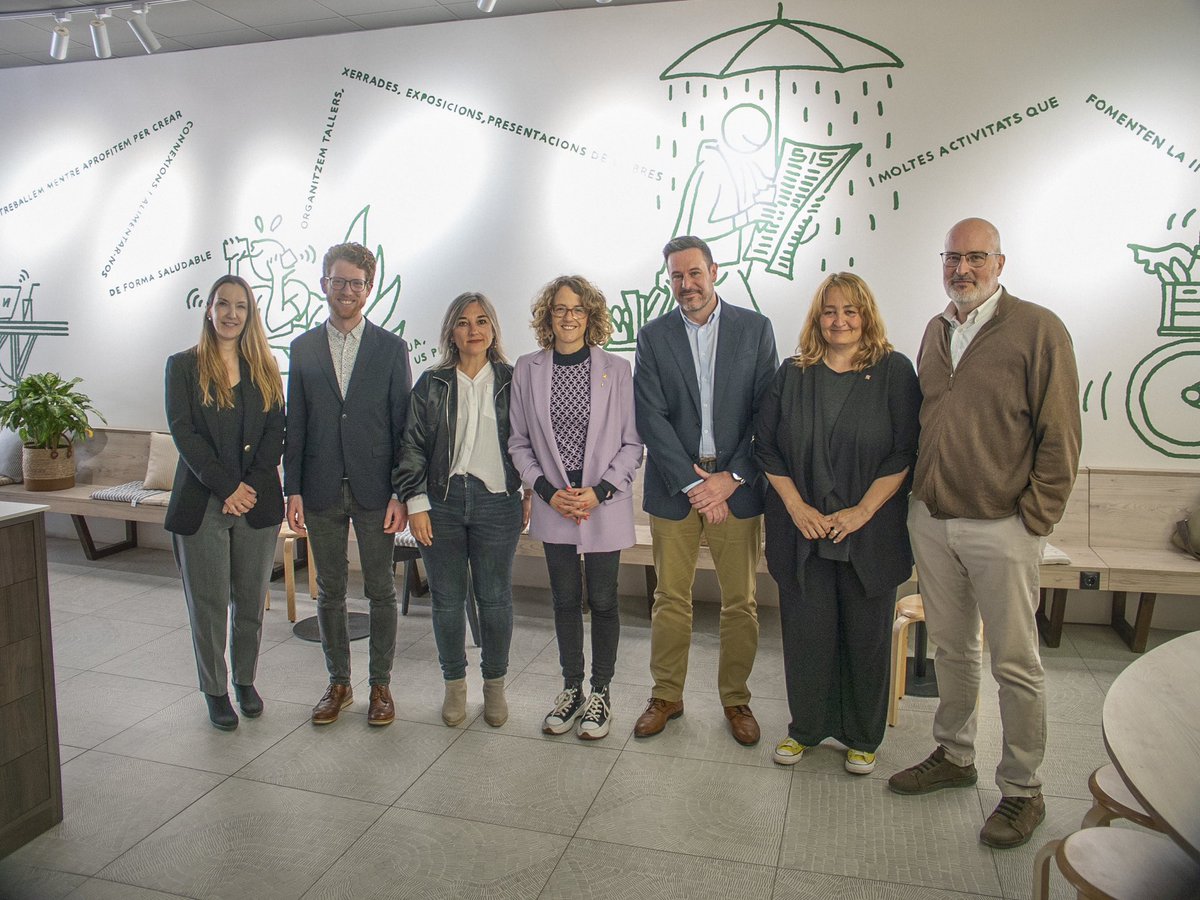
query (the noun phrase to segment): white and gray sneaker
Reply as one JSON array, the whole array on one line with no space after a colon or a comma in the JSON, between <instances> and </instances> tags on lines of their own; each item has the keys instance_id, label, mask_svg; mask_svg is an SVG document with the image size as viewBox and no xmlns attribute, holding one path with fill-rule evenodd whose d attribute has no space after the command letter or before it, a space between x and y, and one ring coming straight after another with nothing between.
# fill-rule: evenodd
<instances>
[{"instance_id":1,"label":"white and gray sneaker","mask_svg":"<svg viewBox=\"0 0 1200 900\"><path fill-rule=\"evenodd\" d=\"M565 733L571 729L584 708L584 699L581 686L574 685L564 688L556 697L552 711L545 718L543 724L543 733L556 735Z\"/></svg>"},{"instance_id":2,"label":"white and gray sneaker","mask_svg":"<svg viewBox=\"0 0 1200 900\"><path fill-rule=\"evenodd\" d=\"M585 705L578 725L577 736L584 740L599 740L609 733L611 712L608 686L602 689L593 691L589 696Z\"/></svg>"}]
</instances>

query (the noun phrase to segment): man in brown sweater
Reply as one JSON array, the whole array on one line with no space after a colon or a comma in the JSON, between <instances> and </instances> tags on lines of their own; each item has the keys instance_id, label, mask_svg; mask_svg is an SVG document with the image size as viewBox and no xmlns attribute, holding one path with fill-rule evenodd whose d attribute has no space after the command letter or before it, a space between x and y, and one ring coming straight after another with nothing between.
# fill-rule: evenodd
<instances>
[{"instance_id":1,"label":"man in brown sweater","mask_svg":"<svg viewBox=\"0 0 1200 900\"><path fill-rule=\"evenodd\" d=\"M930 637L935 644L940 699L932 731L938 747L928 759L891 777L889 788L904 795L975 785L976 708L981 676L980 620L987 635L1003 725L1003 751L995 776L1003 798L980 831L980 841L997 849L1023 845L1046 815L1038 772L1047 742L1044 683L1035 618L1038 599L1040 557L1047 536L1062 516L1076 474L1081 442L1077 371L1071 338L1062 322L1049 310L1013 297L998 281L1005 263L997 229L987 221L972 218L957 223L946 236L942 278L951 304L928 324L917 360L923 397L920 440L908 521Z\"/></svg>"}]
</instances>

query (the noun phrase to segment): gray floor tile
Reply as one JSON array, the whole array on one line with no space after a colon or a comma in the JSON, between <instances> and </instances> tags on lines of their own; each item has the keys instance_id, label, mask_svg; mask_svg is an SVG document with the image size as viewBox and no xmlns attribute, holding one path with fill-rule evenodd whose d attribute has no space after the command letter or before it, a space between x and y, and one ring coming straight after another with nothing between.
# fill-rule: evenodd
<instances>
[{"instance_id":1,"label":"gray floor tile","mask_svg":"<svg viewBox=\"0 0 1200 900\"><path fill-rule=\"evenodd\" d=\"M1082 819L1091 807L1090 801L1046 796L1046 819L1024 846L1008 850L991 850L1000 878L1004 896L1010 898L1026 898L1030 896L1032 885L1032 867L1037 851L1050 840L1062 838L1080 829ZM1050 868L1051 876L1051 899L1056 900L1074 900L1077 892L1061 875L1056 865L1052 863ZM999 803L1001 798L1000 790L979 790L978 794L985 819Z\"/></svg>"},{"instance_id":2,"label":"gray floor tile","mask_svg":"<svg viewBox=\"0 0 1200 900\"><path fill-rule=\"evenodd\" d=\"M198 689L198 679L191 633L187 626L173 630L149 642L95 666L95 670L112 674L178 685Z\"/></svg>"},{"instance_id":3,"label":"gray floor tile","mask_svg":"<svg viewBox=\"0 0 1200 900\"><path fill-rule=\"evenodd\" d=\"M102 878L197 898L281 898L299 898L382 814L384 807L231 777L100 872Z\"/></svg>"},{"instance_id":4,"label":"gray floor tile","mask_svg":"<svg viewBox=\"0 0 1200 900\"><path fill-rule=\"evenodd\" d=\"M86 671L63 683L57 690L57 702L60 741L73 746L91 748L171 704L193 690L185 687L102 673Z\"/></svg>"},{"instance_id":5,"label":"gray floor tile","mask_svg":"<svg viewBox=\"0 0 1200 900\"><path fill-rule=\"evenodd\" d=\"M790 715L786 701L756 697L751 704L763 736L756 745L747 747L739 744L733 738L718 695L686 689L684 697L684 714L668 723L662 733L646 738L632 738L625 747L627 751L665 756L736 764L773 767L772 753L776 744L786 737ZM643 701L637 715L646 707Z\"/></svg>"},{"instance_id":6,"label":"gray floor tile","mask_svg":"<svg viewBox=\"0 0 1200 900\"><path fill-rule=\"evenodd\" d=\"M381 804L391 804L462 734L457 730L399 720L386 727L371 727L362 716L347 717L329 726L314 726L308 723L308 708L302 708L299 727L239 771L238 777Z\"/></svg>"},{"instance_id":7,"label":"gray floor tile","mask_svg":"<svg viewBox=\"0 0 1200 900\"><path fill-rule=\"evenodd\" d=\"M47 568L48 583L52 585L62 581L82 575L89 574L96 569L87 563L78 564L69 562L60 562L48 557Z\"/></svg>"},{"instance_id":8,"label":"gray floor tile","mask_svg":"<svg viewBox=\"0 0 1200 900\"><path fill-rule=\"evenodd\" d=\"M111 570L99 568L85 574L57 582L50 588L50 605L53 614L61 613L88 615L147 592L170 584L171 579L128 571Z\"/></svg>"},{"instance_id":9,"label":"gray floor tile","mask_svg":"<svg viewBox=\"0 0 1200 900\"><path fill-rule=\"evenodd\" d=\"M787 772L717 762L697 761L681 764L677 760L645 754L626 753L621 756L578 831L577 837L758 864L775 864L782 832L789 779Z\"/></svg>"},{"instance_id":10,"label":"gray floor tile","mask_svg":"<svg viewBox=\"0 0 1200 900\"><path fill-rule=\"evenodd\" d=\"M1091 800L1086 781L1093 770L1109 762L1099 725L1083 725L1059 722L1049 722L1045 754L1039 775L1043 783L1042 789L1045 794L1062 797ZM1000 719L981 717L976 742L976 766L979 772L979 787L993 788L995 768L999 762L1002 746Z\"/></svg>"},{"instance_id":11,"label":"gray floor tile","mask_svg":"<svg viewBox=\"0 0 1200 900\"><path fill-rule=\"evenodd\" d=\"M436 659L413 659L397 653L393 663L391 691L398 719L446 727L441 718L441 708L444 696L444 681ZM468 668L466 679L468 684L467 717L457 729L466 729L482 712L482 682L477 665Z\"/></svg>"},{"instance_id":12,"label":"gray floor tile","mask_svg":"<svg viewBox=\"0 0 1200 900\"><path fill-rule=\"evenodd\" d=\"M175 900L180 897L186 899L185 895L156 891L140 887L92 877L69 895L69 900Z\"/></svg>"},{"instance_id":13,"label":"gray floor tile","mask_svg":"<svg viewBox=\"0 0 1200 900\"><path fill-rule=\"evenodd\" d=\"M920 886L873 881L787 869L779 869L772 897L776 900L978 900L980 894L941 890Z\"/></svg>"},{"instance_id":14,"label":"gray floor tile","mask_svg":"<svg viewBox=\"0 0 1200 900\"><path fill-rule=\"evenodd\" d=\"M1077 655L1085 659L1098 658L1102 659L1133 660L1142 655L1134 653L1110 625L1093 625L1073 624L1064 628L1064 643L1069 640ZM1151 627L1147 642L1147 652L1178 636L1184 632ZM1131 608L1136 599L1131 599L1127 605Z\"/></svg>"},{"instance_id":15,"label":"gray floor tile","mask_svg":"<svg viewBox=\"0 0 1200 900\"><path fill-rule=\"evenodd\" d=\"M189 620L182 582L177 580L163 586L107 606L97 613L104 617L132 622L141 622L175 628L188 625Z\"/></svg>"},{"instance_id":16,"label":"gray floor tile","mask_svg":"<svg viewBox=\"0 0 1200 900\"><path fill-rule=\"evenodd\" d=\"M86 876L52 870L26 864L17 860L14 854L0 859L0 896L7 900L57 900L66 896L86 880Z\"/></svg>"},{"instance_id":17,"label":"gray floor tile","mask_svg":"<svg viewBox=\"0 0 1200 900\"><path fill-rule=\"evenodd\" d=\"M63 764L87 751L86 749L60 744L60 764Z\"/></svg>"},{"instance_id":18,"label":"gray floor tile","mask_svg":"<svg viewBox=\"0 0 1200 900\"><path fill-rule=\"evenodd\" d=\"M846 876L968 892L999 895L1000 886L990 852L976 840L983 821L976 789L949 790L926 796L904 797L892 794L879 779L848 776L802 775L793 779L788 805L788 815L779 860L779 866Z\"/></svg>"},{"instance_id":19,"label":"gray floor tile","mask_svg":"<svg viewBox=\"0 0 1200 900\"><path fill-rule=\"evenodd\" d=\"M310 709L321 697L330 683L321 644L293 639L265 648L260 652L255 683L256 688L265 700L277 700L309 705ZM358 641L351 644L352 685L357 689L360 682L365 684L368 677L367 655L353 646L364 642ZM365 710L369 692L356 690L356 701Z\"/></svg>"},{"instance_id":20,"label":"gray floor tile","mask_svg":"<svg viewBox=\"0 0 1200 900\"><path fill-rule=\"evenodd\" d=\"M394 808L387 811L305 895L305 900L390 900L409 897L424 900L517 900L537 898L567 842L565 837Z\"/></svg>"},{"instance_id":21,"label":"gray floor tile","mask_svg":"<svg viewBox=\"0 0 1200 900\"><path fill-rule=\"evenodd\" d=\"M310 707L276 701L265 702L262 716L252 719L242 716L236 730L227 732L213 727L208 717L207 706L200 692L196 689L174 703L101 744L97 749L110 753L230 775L259 756L301 725L307 726L311 712Z\"/></svg>"},{"instance_id":22,"label":"gray floor tile","mask_svg":"<svg viewBox=\"0 0 1200 900\"><path fill-rule=\"evenodd\" d=\"M657 900L726 900L730 898L764 898L769 896L775 873L774 867L711 859L575 838L570 844L541 895L541 900L642 900L651 896Z\"/></svg>"},{"instance_id":23,"label":"gray floor tile","mask_svg":"<svg viewBox=\"0 0 1200 900\"><path fill-rule=\"evenodd\" d=\"M619 755L616 751L467 731L395 802L398 807L565 835L573 835Z\"/></svg>"},{"instance_id":24,"label":"gray floor tile","mask_svg":"<svg viewBox=\"0 0 1200 900\"><path fill-rule=\"evenodd\" d=\"M55 681L56 685L62 683L80 673L83 669L60 665L56 659L55 664Z\"/></svg>"},{"instance_id":25,"label":"gray floor tile","mask_svg":"<svg viewBox=\"0 0 1200 900\"><path fill-rule=\"evenodd\" d=\"M122 621L95 616L80 616L64 623L58 621L53 626L54 656L56 663L80 669L90 669L172 632L173 628L136 622Z\"/></svg>"},{"instance_id":26,"label":"gray floor tile","mask_svg":"<svg viewBox=\"0 0 1200 900\"><path fill-rule=\"evenodd\" d=\"M64 820L10 856L16 862L91 876L222 781L219 776L188 769L126 758L92 751L75 758L63 766Z\"/></svg>"}]
</instances>

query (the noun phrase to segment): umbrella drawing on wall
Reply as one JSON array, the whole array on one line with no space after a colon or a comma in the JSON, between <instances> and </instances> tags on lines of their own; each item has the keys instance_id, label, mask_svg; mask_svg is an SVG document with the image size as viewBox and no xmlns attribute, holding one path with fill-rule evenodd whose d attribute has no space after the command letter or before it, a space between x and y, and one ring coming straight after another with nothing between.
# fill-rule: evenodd
<instances>
[{"instance_id":1,"label":"umbrella drawing on wall","mask_svg":"<svg viewBox=\"0 0 1200 900\"><path fill-rule=\"evenodd\" d=\"M779 3L776 18L746 25L709 38L689 49L660 74L660 80L687 78L705 78L722 79L767 72L774 73L774 107L776 131L776 157L779 151L779 124L782 71L806 71L840 73L873 68L902 68L903 63L898 56L880 44L842 29L818 23L784 18L783 3Z\"/></svg>"}]
</instances>

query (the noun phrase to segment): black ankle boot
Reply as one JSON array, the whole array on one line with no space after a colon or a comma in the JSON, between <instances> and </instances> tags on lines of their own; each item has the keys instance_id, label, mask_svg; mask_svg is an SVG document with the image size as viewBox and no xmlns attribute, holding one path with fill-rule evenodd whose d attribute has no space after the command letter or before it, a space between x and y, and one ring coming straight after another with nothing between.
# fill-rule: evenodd
<instances>
[{"instance_id":1,"label":"black ankle boot","mask_svg":"<svg viewBox=\"0 0 1200 900\"><path fill-rule=\"evenodd\" d=\"M242 712L246 717L255 718L261 715L263 711L263 701L253 685L241 685L234 683L234 689L238 704Z\"/></svg>"},{"instance_id":2,"label":"black ankle boot","mask_svg":"<svg viewBox=\"0 0 1200 900\"><path fill-rule=\"evenodd\" d=\"M219 729L230 731L236 729L238 725L238 717L231 705L228 694L218 695L204 694L208 706L209 718L213 725Z\"/></svg>"}]
</instances>

